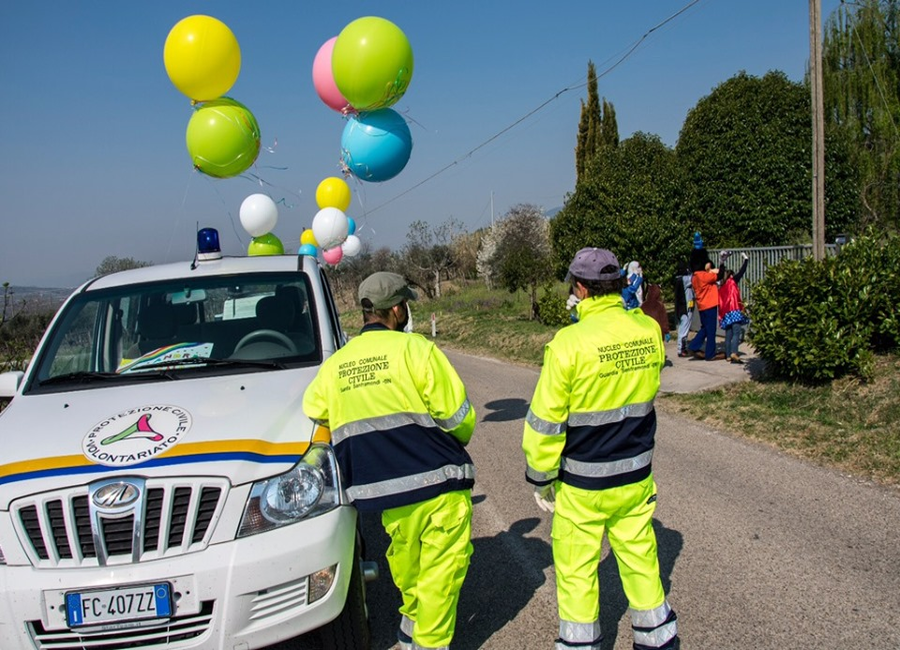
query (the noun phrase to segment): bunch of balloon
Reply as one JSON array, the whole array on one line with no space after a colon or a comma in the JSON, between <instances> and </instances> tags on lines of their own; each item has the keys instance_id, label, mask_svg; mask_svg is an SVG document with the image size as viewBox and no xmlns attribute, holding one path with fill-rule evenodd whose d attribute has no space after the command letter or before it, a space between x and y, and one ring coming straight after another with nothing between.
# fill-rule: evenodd
<instances>
[{"instance_id":1,"label":"bunch of balloon","mask_svg":"<svg viewBox=\"0 0 900 650\"><path fill-rule=\"evenodd\" d=\"M322 101L348 118L341 140L341 156L345 171L364 181L381 182L396 176L408 164L412 147L411 134L405 120L391 108L405 93L411 80L414 66L412 49L406 35L393 23L383 18L368 16L351 21L340 33L321 46L313 64L313 83Z\"/></svg>"},{"instance_id":2,"label":"bunch of balloon","mask_svg":"<svg viewBox=\"0 0 900 650\"><path fill-rule=\"evenodd\" d=\"M350 188L344 179L334 177L329 177L322 180L317 188L316 195L317 204L320 209L314 218L312 228L312 234L317 244L321 246L323 259L327 264L335 265L339 263L345 254L344 245L355 229L355 222L344 214L351 204L351 193Z\"/></svg>"},{"instance_id":3,"label":"bunch of balloon","mask_svg":"<svg viewBox=\"0 0 900 650\"><path fill-rule=\"evenodd\" d=\"M244 199L241 205L239 213L241 224L252 239L248 247L248 255L252 256L275 255L280 255L284 253L283 243L272 232L278 220L277 204L266 194L252 194Z\"/></svg>"},{"instance_id":4,"label":"bunch of balloon","mask_svg":"<svg viewBox=\"0 0 900 650\"><path fill-rule=\"evenodd\" d=\"M328 264L335 265L341 261L343 254L341 246L349 234L349 219L341 210L336 207L327 206L320 209L312 220L312 231L316 241L321 248L323 260Z\"/></svg>"},{"instance_id":5,"label":"bunch of balloon","mask_svg":"<svg viewBox=\"0 0 900 650\"><path fill-rule=\"evenodd\" d=\"M215 178L228 178L241 174L256 161L260 148L260 131L258 123L249 109L238 101L224 96L237 80L241 64L240 48L232 31L218 19L204 15L193 15L180 20L169 32L164 47L164 64L169 77L176 88L190 99L195 108L186 130L186 145L195 169Z\"/></svg>"}]
</instances>

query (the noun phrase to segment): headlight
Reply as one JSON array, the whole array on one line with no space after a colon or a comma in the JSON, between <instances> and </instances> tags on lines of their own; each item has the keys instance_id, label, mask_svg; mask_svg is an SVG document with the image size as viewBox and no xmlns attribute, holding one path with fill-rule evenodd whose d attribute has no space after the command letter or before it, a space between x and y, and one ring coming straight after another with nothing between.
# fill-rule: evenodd
<instances>
[{"instance_id":1,"label":"headlight","mask_svg":"<svg viewBox=\"0 0 900 650\"><path fill-rule=\"evenodd\" d=\"M301 460L289 471L284 474L255 483L251 489L237 537L243 537L267 531L326 513L340 505L340 489L339 472L333 451L329 445L313 444Z\"/></svg>"}]
</instances>

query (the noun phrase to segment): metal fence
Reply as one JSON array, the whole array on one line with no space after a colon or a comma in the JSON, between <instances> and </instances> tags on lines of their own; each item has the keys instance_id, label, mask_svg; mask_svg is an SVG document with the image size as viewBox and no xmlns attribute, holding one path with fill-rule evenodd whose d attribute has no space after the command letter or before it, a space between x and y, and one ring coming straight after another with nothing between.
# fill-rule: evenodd
<instances>
[{"instance_id":1,"label":"metal fence","mask_svg":"<svg viewBox=\"0 0 900 650\"><path fill-rule=\"evenodd\" d=\"M741 280L739 286L744 303L748 306L752 301L752 290L754 285L764 278L767 269L784 260L800 260L813 256L812 244L801 245L751 248L708 249L710 259L717 265L721 250L731 250L732 254L725 262L726 267L738 272L743 262L741 253L746 253L748 257L748 265L745 274ZM839 246L832 244L825 244L825 252L827 256L836 255L839 250ZM692 325L692 329L696 331L700 326L698 310L694 310ZM723 335L723 331L719 327L718 334Z\"/></svg>"},{"instance_id":2,"label":"metal fence","mask_svg":"<svg viewBox=\"0 0 900 650\"><path fill-rule=\"evenodd\" d=\"M738 271L743 261L740 253L746 253L748 257L748 266L746 272L739 285L744 302L748 305L752 300L752 287L763 278L768 268L775 265L784 260L801 260L808 257L813 257L812 244L803 245L751 248L708 249L710 257L716 265L719 260L719 255L722 250L727 250L733 252L725 263L726 267ZM838 251L838 246L834 244L829 244L825 246L825 254L833 257Z\"/></svg>"}]
</instances>

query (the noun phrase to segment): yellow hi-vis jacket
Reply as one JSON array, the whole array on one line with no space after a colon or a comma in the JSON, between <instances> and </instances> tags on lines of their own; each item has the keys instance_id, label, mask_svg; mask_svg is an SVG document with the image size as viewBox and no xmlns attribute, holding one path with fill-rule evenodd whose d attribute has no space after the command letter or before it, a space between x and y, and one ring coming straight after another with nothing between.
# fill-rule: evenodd
<instances>
[{"instance_id":1,"label":"yellow hi-vis jacket","mask_svg":"<svg viewBox=\"0 0 900 650\"><path fill-rule=\"evenodd\" d=\"M656 425L653 401L659 387L661 369L665 361L664 345L659 325L639 309L625 311L621 297L617 294L585 299L577 305L579 321L560 330L545 348L543 366L524 425L523 446L527 462L526 479L535 485L545 485L557 480L582 489L604 489L638 482L650 475Z\"/></svg>"},{"instance_id":2,"label":"yellow hi-vis jacket","mask_svg":"<svg viewBox=\"0 0 900 650\"><path fill-rule=\"evenodd\" d=\"M382 510L420 502L447 492L471 488L474 483L474 465L464 447L474 432L476 417L461 380L444 354L429 340L418 334L393 331L381 324L369 324L355 337L325 361L304 395L303 408L307 416L330 429L345 489L349 497L361 511Z\"/></svg>"}]
</instances>

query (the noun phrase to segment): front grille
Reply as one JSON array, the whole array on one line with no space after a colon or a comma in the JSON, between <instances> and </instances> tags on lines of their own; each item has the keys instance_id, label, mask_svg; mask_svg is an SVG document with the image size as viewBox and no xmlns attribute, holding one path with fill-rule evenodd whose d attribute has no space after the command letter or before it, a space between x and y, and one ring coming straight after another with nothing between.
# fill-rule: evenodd
<instances>
[{"instance_id":1,"label":"front grille","mask_svg":"<svg viewBox=\"0 0 900 650\"><path fill-rule=\"evenodd\" d=\"M126 630L114 630L84 634L69 630L50 631L45 629L40 620L27 622L28 630L38 650L59 650L76 648L80 650L120 650L130 648L161 649L172 649L193 644L186 643L208 633L212 624L214 607L212 601L204 601L198 614L171 617L163 626L139 627Z\"/></svg>"},{"instance_id":2,"label":"front grille","mask_svg":"<svg viewBox=\"0 0 900 650\"><path fill-rule=\"evenodd\" d=\"M37 568L67 567L125 564L179 555L204 549L212 533L214 521L223 507L228 481L204 477L193 479L147 479L142 498L135 509L114 515L99 513L96 517L96 531L93 523L87 485L60 492L29 497L16 502L13 507L26 550ZM101 545L100 553L95 544L97 540Z\"/></svg>"}]
</instances>

